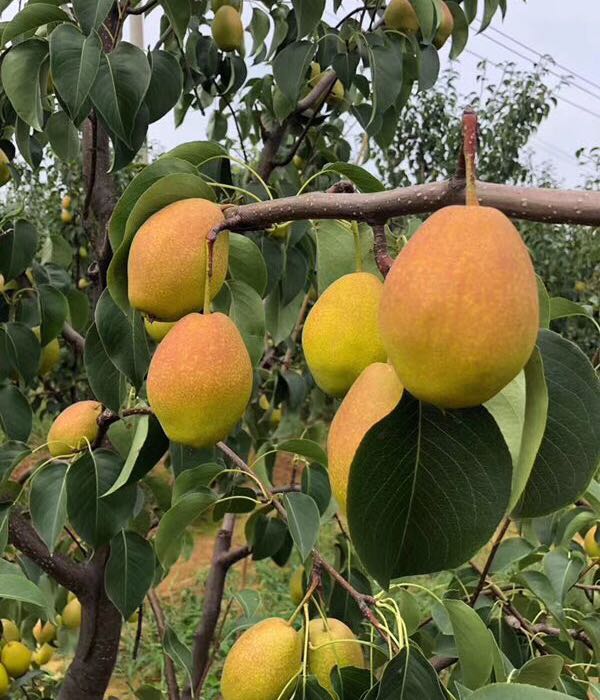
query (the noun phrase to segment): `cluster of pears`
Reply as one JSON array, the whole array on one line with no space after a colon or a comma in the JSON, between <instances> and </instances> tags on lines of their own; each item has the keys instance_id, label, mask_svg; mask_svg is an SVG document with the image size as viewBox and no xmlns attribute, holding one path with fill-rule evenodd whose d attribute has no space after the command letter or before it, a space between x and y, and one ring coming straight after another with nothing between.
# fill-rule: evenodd
<instances>
[{"instance_id":1,"label":"cluster of pears","mask_svg":"<svg viewBox=\"0 0 600 700\"><path fill-rule=\"evenodd\" d=\"M349 471L357 448L368 430L397 406L405 389L419 400L444 408L462 408L480 405L496 394L520 372L533 351L539 327L537 283L529 253L513 223L498 210L473 204L443 208L427 219L396 258L384 283L372 273L358 272L345 275L329 286L313 306L305 323L302 342L307 363L318 386L329 395L344 397L332 423L328 439L329 473L334 493L341 509L345 511Z\"/></svg>"},{"instance_id":2,"label":"cluster of pears","mask_svg":"<svg viewBox=\"0 0 600 700\"><path fill-rule=\"evenodd\" d=\"M71 207L72 207L72 200L71 196L67 194L68 195L63 196L61 203L61 220L64 224L68 224L72 222L74 217Z\"/></svg>"},{"instance_id":3,"label":"cluster of pears","mask_svg":"<svg viewBox=\"0 0 600 700\"><path fill-rule=\"evenodd\" d=\"M142 225L134 237L128 258L128 293L131 306L146 314L146 329L159 345L153 356L148 373L147 388L149 403L168 437L176 442L196 447L210 447L227 436L241 418L250 399L253 383L252 364L244 342L233 320L221 313L208 313L209 303L221 289L227 272L229 244L227 231L220 234L214 244L212 259L212 274L208 274L208 235L214 227L223 223L224 217L220 206L206 199L192 198L178 201L157 212Z\"/></svg>"},{"instance_id":4,"label":"cluster of pears","mask_svg":"<svg viewBox=\"0 0 600 700\"><path fill-rule=\"evenodd\" d=\"M416 35L420 30L420 23L416 12L410 0L390 0L384 14L384 21L387 28L396 30L408 35ZM448 5L441 1L442 15L432 42L439 50L444 45L453 32L454 26L454 20L453 15Z\"/></svg>"},{"instance_id":5,"label":"cluster of pears","mask_svg":"<svg viewBox=\"0 0 600 700\"><path fill-rule=\"evenodd\" d=\"M317 618L310 620L307 630L298 631L288 622L280 618L268 618L256 624L244 632L233 645L226 659L221 679L221 693L224 700L282 700L292 696L297 679L301 672L303 659L304 633L308 636L307 670L316 677L320 685L337 698L331 682L331 672L336 667L365 667L360 644L351 629L339 620L332 618Z\"/></svg>"},{"instance_id":6,"label":"cluster of pears","mask_svg":"<svg viewBox=\"0 0 600 700\"><path fill-rule=\"evenodd\" d=\"M1 619L2 627L0 659L0 697L4 697L10 691L11 679L21 678L31 669L39 668L47 664L52 658L56 649L57 625L49 621L38 620L31 631L37 646L33 650L22 640L19 626L11 619ZM57 622L68 629L75 630L81 626L81 605L79 601L73 594L69 594L68 602Z\"/></svg>"},{"instance_id":7,"label":"cluster of pears","mask_svg":"<svg viewBox=\"0 0 600 700\"><path fill-rule=\"evenodd\" d=\"M212 9L215 14L211 28L213 39L218 48L225 52L237 51L242 54L244 50L244 29L241 16L242 6L242 0L212 0Z\"/></svg>"}]
</instances>

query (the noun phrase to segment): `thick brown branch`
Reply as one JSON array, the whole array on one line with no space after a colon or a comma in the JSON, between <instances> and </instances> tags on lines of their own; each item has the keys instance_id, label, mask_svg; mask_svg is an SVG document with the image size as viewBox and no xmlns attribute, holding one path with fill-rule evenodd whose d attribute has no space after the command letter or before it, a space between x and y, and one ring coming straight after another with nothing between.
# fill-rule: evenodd
<instances>
[{"instance_id":1,"label":"thick brown branch","mask_svg":"<svg viewBox=\"0 0 600 700\"><path fill-rule=\"evenodd\" d=\"M166 621L163 610L155 590L150 590L147 596L150 606L154 616L159 638L162 645L166 629ZM165 673L169 700L180 700L180 693L177 681L175 666L173 661L169 655L164 653Z\"/></svg>"}]
</instances>

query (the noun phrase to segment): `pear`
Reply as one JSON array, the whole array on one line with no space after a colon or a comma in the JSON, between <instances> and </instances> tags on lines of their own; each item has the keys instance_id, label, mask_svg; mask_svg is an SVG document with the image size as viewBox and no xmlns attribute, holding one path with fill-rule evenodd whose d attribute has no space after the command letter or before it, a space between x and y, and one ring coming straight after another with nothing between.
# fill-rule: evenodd
<instances>
[{"instance_id":1,"label":"pear","mask_svg":"<svg viewBox=\"0 0 600 700\"><path fill-rule=\"evenodd\" d=\"M74 216L71 210L67 209L61 209L61 219L62 223L66 224L70 224L73 220Z\"/></svg>"},{"instance_id":2,"label":"pear","mask_svg":"<svg viewBox=\"0 0 600 700\"><path fill-rule=\"evenodd\" d=\"M144 322L145 329L147 333L156 343L160 343L166 336L169 331L175 326L176 322L169 322L153 321L145 317Z\"/></svg>"},{"instance_id":3,"label":"pear","mask_svg":"<svg viewBox=\"0 0 600 700\"><path fill-rule=\"evenodd\" d=\"M451 35L454 28L454 19L451 11L446 3L442 1L442 18L433 40L433 43L437 49L441 49Z\"/></svg>"},{"instance_id":4,"label":"pear","mask_svg":"<svg viewBox=\"0 0 600 700\"><path fill-rule=\"evenodd\" d=\"M19 628L13 620L3 618L1 619L2 627L2 640L7 642L14 641L20 641L21 637L20 633Z\"/></svg>"},{"instance_id":5,"label":"pear","mask_svg":"<svg viewBox=\"0 0 600 700\"><path fill-rule=\"evenodd\" d=\"M277 618L268 618L251 627L242 634L232 647L225 661L221 678L221 692L223 700L283 700L291 696L294 686L294 677L301 671L302 653L302 636L284 620Z\"/></svg>"},{"instance_id":6,"label":"pear","mask_svg":"<svg viewBox=\"0 0 600 700\"><path fill-rule=\"evenodd\" d=\"M0 148L0 187L4 186L10 181L12 176L9 166L10 161L8 157L4 151Z\"/></svg>"},{"instance_id":7,"label":"pear","mask_svg":"<svg viewBox=\"0 0 600 700\"><path fill-rule=\"evenodd\" d=\"M318 386L325 392L334 396L343 396L364 369L374 362L385 362L386 354L378 327L378 309L383 289L381 281L371 273L358 272L345 275L330 285L319 298L310 312L304 325L302 341L305 356L310 370Z\"/></svg>"},{"instance_id":8,"label":"pear","mask_svg":"<svg viewBox=\"0 0 600 700\"><path fill-rule=\"evenodd\" d=\"M595 560L600 558L600 542L598 538L598 530L597 525L589 529L584 539L584 548L586 552L590 558Z\"/></svg>"},{"instance_id":9,"label":"pear","mask_svg":"<svg viewBox=\"0 0 600 700\"><path fill-rule=\"evenodd\" d=\"M52 642L56 636L56 629L55 625L48 621L44 623L38 619L38 620L32 631L33 636L37 642L41 645Z\"/></svg>"},{"instance_id":10,"label":"pear","mask_svg":"<svg viewBox=\"0 0 600 700\"><path fill-rule=\"evenodd\" d=\"M393 368L388 363L373 363L364 370L349 390L337 411L331 424L327 443L329 474L333 492L343 514L346 515L347 499L347 490L350 468L357 449L364 436L373 425L382 419L394 409L402 397L403 389Z\"/></svg>"},{"instance_id":11,"label":"pear","mask_svg":"<svg viewBox=\"0 0 600 700\"><path fill-rule=\"evenodd\" d=\"M223 222L223 213L218 205L205 199L193 198L177 201L160 210L148 219L137 232L132 243L128 260L128 293L131 306L160 321L175 321L189 313L203 308L206 271L207 236L214 227ZM225 231L219 235L213 248L213 266L210 288L210 298L214 298L221 288L227 271L229 243L228 235Z\"/></svg>"},{"instance_id":12,"label":"pear","mask_svg":"<svg viewBox=\"0 0 600 700\"><path fill-rule=\"evenodd\" d=\"M39 376L46 376L52 371L59 361L60 357L60 346L57 338L54 338L41 348L39 371ZM39 341L41 337L41 331L39 326L32 328L32 330Z\"/></svg>"},{"instance_id":13,"label":"pear","mask_svg":"<svg viewBox=\"0 0 600 700\"><path fill-rule=\"evenodd\" d=\"M82 618L82 607L79 599L74 598L67 603L62 612L61 617L63 626L72 630L77 629L81 626Z\"/></svg>"},{"instance_id":14,"label":"pear","mask_svg":"<svg viewBox=\"0 0 600 700\"><path fill-rule=\"evenodd\" d=\"M345 95L345 90L340 80L336 80L332 89L325 100L330 107L334 108L339 106L343 103Z\"/></svg>"},{"instance_id":15,"label":"pear","mask_svg":"<svg viewBox=\"0 0 600 700\"><path fill-rule=\"evenodd\" d=\"M361 647L351 629L342 622L334 618L321 619L321 618L310 620L308 628L309 641L308 664L309 671L316 677L320 685L324 688L337 700L338 697L333 688L331 681L331 673L335 666L342 668L351 666L358 668L364 668L364 660Z\"/></svg>"},{"instance_id":16,"label":"pear","mask_svg":"<svg viewBox=\"0 0 600 700\"><path fill-rule=\"evenodd\" d=\"M5 696L8 692L10 688L11 682L7 671L5 667L0 663L0 697Z\"/></svg>"},{"instance_id":17,"label":"pear","mask_svg":"<svg viewBox=\"0 0 600 700\"><path fill-rule=\"evenodd\" d=\"M50 661L54 654L54 649L51 645L47 643L43 643L40 648L33 652L31 661L34 666L40 667L46 664Z\"/></svg>"},{"instance_id":18,"label":"pear","mask_svg":"<svg viewBox=\"0 0 600 700\"><path fill-rule=\"evenodd\" d=\"M252 364L244 342L235 324L223 313L216 313L208 315L190 314L177 323L158 347L151 361L147 381L147 391L150 404L165 432L172 441L195 447L210 447L227 436L242 417L251 395L253 380Z\"/></svg>"},{"instance_id":19,"label":"pear","mask_svg":"<svg viewBox=\"0 0 600 700\"><path fill-rule=\"evenodd\" d=\"M459 408L482 404L496 394L518 374L530 357L538 335L539 317L537 282L528 251L515 227L504 214L493 208L478 206L451 206L438 211L425 221L398 256L386 278L380 308L380 329L389 359L404 387L417 398L440 407Z\"/></svg>"},{"instance_id":20,"label":"pear","mask_svg":"<svg viewBox=\"0 0 600 700\"><path fill-rule=\"evenodd\" d=\"M394 29L405 34L416 34L420 28L419 20L410 0L391 0L384 13L384 18L385 26L390 29Z\"/></svg>"},{"instance_id":21,"label":"pear","mask_svg":"<svg viewBox=\"0 0 600 700\"><path fill-rule=\"evenodd\" d=\"M242 52L244 47L244 29L240 13L234 8L228 5L224 5L216 11L211 28L214 41L218 48L225 52L236 51Z\"/></svg>"},{"instance_id":22,"label":"pear","mask_svg":"<svg viewBox=\"0 0 600 700\"><path fill-rule=\"evenodd\" d=\"M25 674L29 669L31 663L32 653L30 649L24 644L18 641L10 641L2 649L0 656L1 662L4 667L10 676L14 678L19 678Z\"/></svg>"},{"instance_id":23,"label":"pear","mask_svg":"<svg viewBox=\"0 0 600 700\"><path fill-rule=\"evenodd\" d=\"M93 444L99 433L98 419L103 411L103 405L96 401L89 400L77 402L62 411L53 422L47 437L48 446L50 453L53 457L67 456L73 453L87 448L88 443Z\"/></svg>"},{"instance_id":24,"label":"pear","mask_svg":"<svg viewBox=\"0 0 600 700\"><path fill-rule=\"evenodd\" d=\"M62 209L70 209L72 204L72 200L71 195L67 194L65 195L64 195L61 201L61 205Z\"/></svg>"}]
</instances>

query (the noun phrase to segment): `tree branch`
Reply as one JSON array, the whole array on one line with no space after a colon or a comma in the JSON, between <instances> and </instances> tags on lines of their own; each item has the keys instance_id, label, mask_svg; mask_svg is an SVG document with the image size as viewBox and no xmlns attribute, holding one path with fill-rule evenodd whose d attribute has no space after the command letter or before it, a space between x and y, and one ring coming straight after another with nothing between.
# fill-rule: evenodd
<instances>
[{"instance_id":1,"label":"tree branch","mask_svg":"<svg viewBox=\"0 0 600 700\"><path fill-rule=\"evenodd\" d=\"M497 551L510 525L510 518L506 518L495 539L484 566L477 586L470 600L470 606L473 608L484 586L494 558Z\"/></svg>"},{"instance_id":2,"label":"tree branch","mask_svg":"<svg viewBox=\"0 0 600 700\"><path fill-rule=\"evenodd\" d=\"M374 242L374 250L376 265L385 279L393 263L393 258L389 255L385 228L385 224L373 224Z\"/></svg>"},{"instance_id":3,"label":"tree branch","mask_svg":"<svg viewBox=\"0 0 600 700\"><path fill-rule=\"evenodd\" d=\"M148 600L155 619L156 626L161 644L163 643L166 627L166 622L163 610L155 590L151 589L147 595ZM169 655L164 652L165 673L169 700L180 700L180 693L177 681L175 666L173 661Z\"/></svg>"},{"instance_id":4,"label":"tree branch","mask_svg":"<svg viewBox=\"0 0 600 700\"><path fill-rule=\"evenodd\" d=\"M82 335L77 332L71 325L66 322L63 324L62 333L63 337L70 343L77 352L83 353L85 346L85 340Z\"/></svg>"}]
</instances>

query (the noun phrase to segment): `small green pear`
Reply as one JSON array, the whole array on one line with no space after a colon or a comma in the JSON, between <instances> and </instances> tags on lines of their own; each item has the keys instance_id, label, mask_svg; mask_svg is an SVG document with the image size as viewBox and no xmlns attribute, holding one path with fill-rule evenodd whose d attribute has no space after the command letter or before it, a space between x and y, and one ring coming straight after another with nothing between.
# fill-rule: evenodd
<instances>
[{"instance_id":1,"label":"small green pear","mask_svg":"<svg viewBox=\"0 0 600 700\"><path fill-rule=\"evenodd\" d=\"M334 698L338 699L331 682L331 673L335 666L340 668L349 667L364 668L364 660L360 644L351 629L342 622L334 618L321 619L321 618L310 620L308 629L309 641L308 664L309 671L316 677L320 685L327 690Z\"/></svg>"},{"instance_id":2,"label":"small green pear","mask_svg":"<svg viewBox=\"0 0 600 700\"><path fill-rule=\"evenodd\" d=\"M211 29L213 38L218 48L225 52L237 51L242 52L244 47L244 29L240 13L235 9L228 5L222 5L217 11L213 20Z\"/></svg>"},{"instance_id":3,"label":"small green pear","mask_svg":"<svg viewBox=\"0 0 600 700\"><path fill-rule=\"evenodd\" d=\"M242 634L232 647L225 661L221 678L221 692L223 700L283 700L290 697L294 688L294 678L301 671L303 636L282 618L268 618L251 627Z\"/></svg>"}]
</instances>

